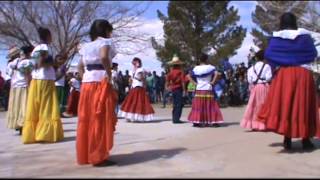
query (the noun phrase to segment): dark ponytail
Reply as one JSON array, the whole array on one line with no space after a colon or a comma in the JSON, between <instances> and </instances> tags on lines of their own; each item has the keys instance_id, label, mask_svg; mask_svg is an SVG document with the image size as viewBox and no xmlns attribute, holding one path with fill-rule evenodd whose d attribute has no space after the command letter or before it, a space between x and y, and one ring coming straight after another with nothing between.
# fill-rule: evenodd
<instances>
[{"instance_id":1,"label":"dark ponytail","mask_svg":"<svg viewBox=\"0 0 320 180\"><path fill-rule=\"evenodd\" d=\"M46 42L47 42L49 36L51 36L51 33L49 29L43 27L39 27L37 31L38 31L39 37L41 41Z\"/></svg>"}]
</instances>

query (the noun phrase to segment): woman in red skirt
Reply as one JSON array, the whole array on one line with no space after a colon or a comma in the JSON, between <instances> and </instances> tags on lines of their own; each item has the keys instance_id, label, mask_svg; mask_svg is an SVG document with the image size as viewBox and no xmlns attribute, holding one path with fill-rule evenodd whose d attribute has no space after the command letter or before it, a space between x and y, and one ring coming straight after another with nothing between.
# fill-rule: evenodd
<instances>
[{"instance_id":1,"label":"woman in red skirt","mask_svg":"<svg viewBox=\"0 0 320 180\"><path fill-rule=\"evenodd\" d=\"M78 105L80 93L80 78L79 73L75 73L75 77L71 78L69 83L71 87L70 94L68 98L67 111L63 113L63 116L66 117L70 117L77 116L78 113L77 108L78 110Z\"/></svg>"},{"instance_id":2,"label":"woman in red skirt","mask_svg":"<svg viewBox=\"0 0 320 180\"><path fill-rule=\"evenodd\" d=\"M220 123L223 123L223 118L218 103L215 101L213 92L212 87L216 82L219 75L214 66L207 64L208 55L203 54L200 59L200 65L196 66L192 71L192 78L189 80L196 84L196 90L195 95L192 102L192 108L188 118L189 121L193 123L194 127L210 126L214 126L218 127ZM196 77L196 82L192 79Z\"/></svg>"},{"instance_id":3,"label":"woman in red skirt","mask_svg":"<svg viewBox=\"0 0 320 180\"><path fill-rule=\"evenodd\" d=\"M311 149L315 146L311 143L311 138L319 134L320 126L318 117L316 91L312 73L309 64L315 60L317 53L312 39L307 30L303 29L297 27L296 17L290 13L285 13L281 16L280 23L280 31L273 33L273 36L270 40L264 56L270 64L278 68L274 78L271 83L270 90L266 100L257 117L265 124L266 129L282 135L284 136L284 149L291 149L291 138L302 138L302 144L304 149Z\"/></svg>"},{"instance_id":4,"label":"woman in red skirt","mask_svg":"<svg viewBox=\"0 0 320 180\"><path fill-rule=\"evenodd\" d=\"M136 57L132 60L133 67L134 65L132 80L132 87L129 92L129 93L125 99L121 106L120 115L125 118L129 122L142 122L151 121L153 120L154 110L151 105L150 102L149 98L146 92L145 83L145 74L143 69L142 68L142 63L140 59Z\"/></svg>"}]
</instances>

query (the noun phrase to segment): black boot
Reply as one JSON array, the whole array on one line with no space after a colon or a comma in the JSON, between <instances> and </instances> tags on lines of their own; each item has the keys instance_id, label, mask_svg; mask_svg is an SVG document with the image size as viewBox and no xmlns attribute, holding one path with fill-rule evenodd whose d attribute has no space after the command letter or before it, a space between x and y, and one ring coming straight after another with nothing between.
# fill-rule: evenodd
<instances>
[{"instance_id":1,"label":"black boot","mask_svg":"<svg viewBox=\"0 0 320 180\"><path fill-rule=\"evenodd\" d=\"M194 123L193 122L193 127L200 127L200 124Z\"/></svg>"},{"instance_id":2,"label":"black boot","mask_svg":"<svg viewBox=\"0 0 320 180\"><path fill-rule=\"evenodd\" d=\"M314 145L309 138L304 138L306 139L302 139L302 141L303 149L308 150L313 149L316 147Z\"/></svg>"},{"instance_id":3,"label":"black boot","mask_svg":"<svg viewBox=\"0 0 320 180\"><path fill-rule=\"evenodd\" d=\"M23 127L19 128L19 135L22 135L22 128Z\"/></svg>"},{"instance_id":4,"label":"black boot","mask_svg":"<svg viewBox=\"0 0 320 180\"><path fill-rule=\"evenodd\" d=\"M292 143L291 138L285 137L284 140L283 144L284 148L284 149L289 150L292 148L292 144L291 146Z\"/></svg>"}]
</instances>

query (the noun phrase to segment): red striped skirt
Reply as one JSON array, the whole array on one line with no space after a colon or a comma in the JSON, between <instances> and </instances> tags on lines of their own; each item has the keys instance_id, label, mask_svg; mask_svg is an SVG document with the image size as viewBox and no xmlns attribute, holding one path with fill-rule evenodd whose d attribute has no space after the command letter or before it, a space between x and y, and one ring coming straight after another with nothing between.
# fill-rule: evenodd
<instances>
[{"instance_id":1,"label":"red striped skirt","mask_svg":"<svg viewBox=\"0 0 320 180\"><path fill-rule=\"evenodd\" d=\"M214 99L214 95L213 95L212 91L198 90L197 89L194 97L192 101L192 108L188 118L189 121L196 124L212 124L223 123L223 117L218 104Z\"/></svg>"},{"instance_id":2,"label":"red striped skirt","mask_svg":"<svg viewBox=\"0 0 320 180\"><path fill-rule=\"evenodd\" d=\"M312 73L307 69L300 67L281 67L272 81L267 98L258 115L258 119L266 125L266 129L291 138L308 138L320 135L320 126L317 105L317 100L315 84L314 82Z\"/></svg>"}]
</instances>

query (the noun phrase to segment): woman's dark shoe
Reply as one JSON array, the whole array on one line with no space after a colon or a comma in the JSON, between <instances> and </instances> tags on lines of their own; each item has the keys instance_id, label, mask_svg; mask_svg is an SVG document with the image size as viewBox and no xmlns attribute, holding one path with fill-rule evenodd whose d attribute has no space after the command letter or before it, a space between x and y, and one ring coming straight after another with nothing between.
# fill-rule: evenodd
<instances>
[{"instance_id":1,"label":"woman's dark shoe","mask_svg":"<svg viewBox=\"0 0 320 180\"><path fill-rule=\"evenodd\" d=\"M220 128L220 124L213 124L212 127L218 128L219 126Z\"/></svg>"},{"instance_id":2,"label":"woman's dark shoe","mask_svg":"<svg viewBox=\"0 0 320 180\"><path fill-rule=\"evenodd\" d=\"M302 142L303 149L308 150L316 148L315 147L313 143L312 143L310 139L303 139Z\"/></svg>"},{"instance_id":3,"label":"woman's dark shoe","mask_svg":"<svg viewBox=\"0 0 320 180\"><path fill-rule=\"evenodd\" d=\"M193 127L200 127L200 124L194 123L193 122Z\"/></svg>"},{"instance_id":4,"label":"woman's dark shoe","mask_svg":"<svg viewBox=\"0 0 320 180\"><path fill-rule=\"evenodd\" d=\"M292 147L292 143L291 138L289 138L285 137L283 144L285 150L290 150Z\"/></svg>"},{"instance_id":5,"label":"woman's dark shoe","mask_svg":"<svg viewBox=\"0 0 320 180\"><path fill-rule=\"evenodd\" d=\"M182 121L177 121L172 123L176 124L181 124L185 122Z\"/></svg>"}]
</instances>

